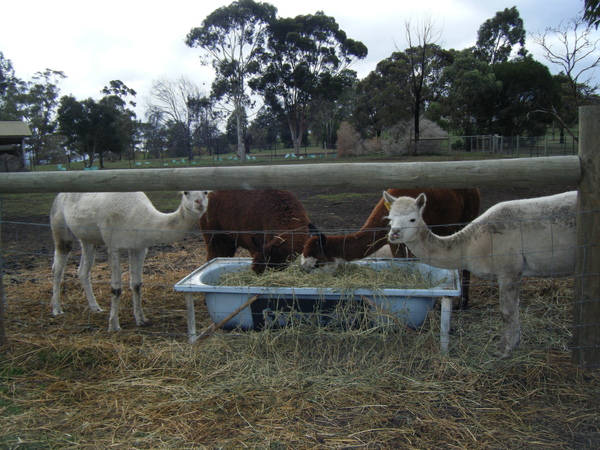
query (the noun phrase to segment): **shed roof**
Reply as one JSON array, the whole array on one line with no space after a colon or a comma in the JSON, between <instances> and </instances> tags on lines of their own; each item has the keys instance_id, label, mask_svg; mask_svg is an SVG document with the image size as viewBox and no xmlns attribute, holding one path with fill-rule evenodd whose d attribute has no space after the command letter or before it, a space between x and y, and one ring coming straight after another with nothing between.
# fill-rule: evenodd
<instances>
[{"instance_id":1,"label":"shed roof","mask_svg":"<svg viewBox=\"0 0 600 450\"><path fill-rule=\"evenodd\" d=\"M27 137L32 135L31 131L27 122L19 121L0 121L0 138L5 137Z\"/></svg>"}]
</instances>

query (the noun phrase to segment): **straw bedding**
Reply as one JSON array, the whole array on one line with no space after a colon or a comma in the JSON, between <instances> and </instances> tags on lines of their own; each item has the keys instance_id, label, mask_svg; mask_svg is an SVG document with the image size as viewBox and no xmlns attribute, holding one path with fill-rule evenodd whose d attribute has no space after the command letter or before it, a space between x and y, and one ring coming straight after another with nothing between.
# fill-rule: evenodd
<instances>
[{"instance_id":1,"label":"straw bedding","mask_svg":"<svg viewBox=\"0 0 600 450\"><path fill-rule=\"evenodd\" d=\"M392 268L384 267L376 269L367 265L348 263L339 265L332 273L317 270L310 272L303 271L298 258L285 269L277 271L271 271L258 275L251 270L242 270L221 274L218 284L222 286L253 286L276 287L301 287L328 288L340 291L350 291L356 289L365 289L378 292L384 289L400 288L409 289L426 289L434 287L431 278L417 268L409 264L401 268ZM445 280L440 280L440 285Z\"/></svg>"},{"instance_id":2,"label":"straw bedding","mask_svg":"<svg viewBox=\"0 0 600 450\"><path fill-rule=\"evenodd\" d=\"M115 446L131 448L476 448L598 448L600 444L600 393L598 372L583 372L570 364L570 343L572 280L525 279L522 288L523 341L510 360L495 360L492 347L500 328L496 286L474 278L470 311L454 313L450 352L446 356L439 351L439 312L433 311L423 327L416 331L383 328L325 329L304 324L275 331L219 332L196 346L187 343L184 304L181 294L173 291L173 284L204 262L204 247L195 235L185 241L150 252L145 268L143 293L145 311L155 321L151 327L136 329L131 312L131 297L127 291L122 298L122 333L107 333L107 313L90 313L76 278L77 256L69 263L64 302L66 316L51 317L50 252L30 256L9 247L4 282L8 304L7 334L10 342L0 353L0 448L105 448ZM101 255L92 274L99 303L109 310L108 268ZM197 320L201 328L211 324L198 295Z\"/></svg>"}]
</instances>

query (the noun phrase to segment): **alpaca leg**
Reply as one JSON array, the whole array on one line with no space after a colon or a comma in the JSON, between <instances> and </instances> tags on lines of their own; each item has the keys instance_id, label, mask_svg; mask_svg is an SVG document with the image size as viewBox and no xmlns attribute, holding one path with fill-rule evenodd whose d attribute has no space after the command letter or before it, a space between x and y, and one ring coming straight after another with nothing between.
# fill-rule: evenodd
<instances>
[{"instance_id":1,"label":"alpaca leg","mask_svg":"<svg viewBox=\"0 0 600 450\"><path fill-rule=\"evenodd\" d=\"M91 285L91 272L95 259L95 248L93 244L85 243L81 243L82 253L80 263L78 270L78 275L88 301L89 308L93 311L102 311L102 310L96 300Z\"/></svg>"},{"instance_id":2,"label":"alpaca leg","mask_svg":"<svg viewBox=\"0 0 600 450\"><path fill-rule=\"evenodd\" d=\"M137 326L146 326L151 325L151 322L144 317L143 311L141 305L141 291L143 266L147 252L147 248L140 250L130 250L129 253L130 275L130 288L132 293L133 309L134 316Z\"/></svg>"},{"instance_id":3,"label":"alpaca leg","mask_svg":"<svg viewBox=\"0 0 600 450\"><path fill-rule=\"evenodd\" d=\"M64 270L70 252L72 248L71 242L67 243L57 243L55 247L54 258L52 269L53 277L53 293L51 305L52 307L53 316L62 315L63 311L61 305L61 287Z\"/></svg>"},{"instance_id":4,"label":"alpaca leg","mask_svg":"<svg viewBox=\"0 0 600 450\"><path fill-rule=\"evenodd\" d=\"M207 245L207 262L217 257L234 257L237 247L235 241L224 235L213 234L209 236L205 236L205 241Z\"/></svg>"},{"instance_id":5,"label":"alpaca leg","mask_svg":"<svg viewBox=\"0 0 600 450\"><path fill-rule=\"evenodd\" d=\"M395 258L407 258L408 256L408 252L406 246L403 244L389 244L392 255Z\"/></svg>"},{"instance_id":6,"label":"alpaca leg","mask_svg":"<svg viewBox=\"0 0 600 450\"><path fill-rule=\"evenodd\" d=\"M119 311L120 301L122 294L122 284L121 261L119 250L110 250L109 248L108 258L111 276L111 280L110 284L111 290L111 307L109 319L109 331L117 331L121 330L119 322Z\"/></svg>"},{"instance_id":7,"label":"alpaca leg","mask_svg":"<svg viewBox=\"0 0 600 450\"><path fill-rule=\"evenodd\" d=\"M470 277L471 273L467 270L462 270L462 278L461 282L462 286L462 295L460 299L458 309L463 310L467 310L469 307L468 302L469 304L469 297Z\"/></svg>"},{"instance_id":8,"label":"alpaca leg","mask_svg":"<svg viewBox=\"0 0 600 450\"><path fill-rule=\"evenodd\" d=\"M519 313L519 283L520 277L503 277L499 279L500 310L503 326L503 335L497 346L497 351L496 356L504 358L509 356L510 352L519 345L521 335Z\"/></svg>"}]
</instances>

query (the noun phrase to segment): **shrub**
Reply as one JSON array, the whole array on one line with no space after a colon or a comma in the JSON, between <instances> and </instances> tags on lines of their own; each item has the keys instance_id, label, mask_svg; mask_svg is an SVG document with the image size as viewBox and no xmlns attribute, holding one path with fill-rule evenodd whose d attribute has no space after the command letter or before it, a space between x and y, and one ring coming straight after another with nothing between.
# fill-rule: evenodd
<instances>
[{"instance_id":1,"label":"shrub","mask_svg":"<svg viewBox=\"0 0 600 450\"><path fill-rule=\"evenodd\" d=\"M337 132L337 157L344 157L357 156L365 153L362 140L359 134L352 125L347 122L342 122Z\"/></svg>"},{"instance_id":2,"label":"shrub","mask_svg":"<svg viewBox=\"0 0 600 450\"><path fill-rule=\"evenodd\" d=\"M365 151L370 154L374 153L379 154L382 152L382 143L380 138L378 137L374 137L365 141L364 142Z\"/></svg>"},{"instance_id":3,"label":"shrub","mask_svg":"<svg viewBox=\"0 0 600 450\"><path fill-rule=\"evenodd\" d=\"M386 130L386 135L382 142L382 149L385 154L396 156L410 155L412 151L414 132L414 128L412 122L401 122ZM437 152L439 148L439 142L431 139L447 137L447 132L433 122L427 119L421 119L420 126L420 139L417 154L424 154Z\"/></svg>"}]
</instances>

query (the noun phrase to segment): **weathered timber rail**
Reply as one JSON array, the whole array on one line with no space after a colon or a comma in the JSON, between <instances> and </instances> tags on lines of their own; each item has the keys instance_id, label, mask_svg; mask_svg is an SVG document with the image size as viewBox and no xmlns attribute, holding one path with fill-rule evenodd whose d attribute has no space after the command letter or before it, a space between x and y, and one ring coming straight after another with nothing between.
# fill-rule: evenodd
<instances>
[{"instance_id":1,"label":"weathered timber rail","mask_svg":"<svg viewBox=\"0 0 600 450\"><path fill-rule=\"evenodd\" d=\"M576 156L561 156L530 159L507 159L476 161L417 162L403 163L327 163L251 166L209 167L162 169L135 169L88 171L56 172L0 173L0 193L84 192L192 190L263 189L280 188L287 189L323 186L345 188L371 188L381 190L391 188L419 188L526 187L550 185L577 185L581 178L580 158Z\"/></svg>"}]
</instances>

